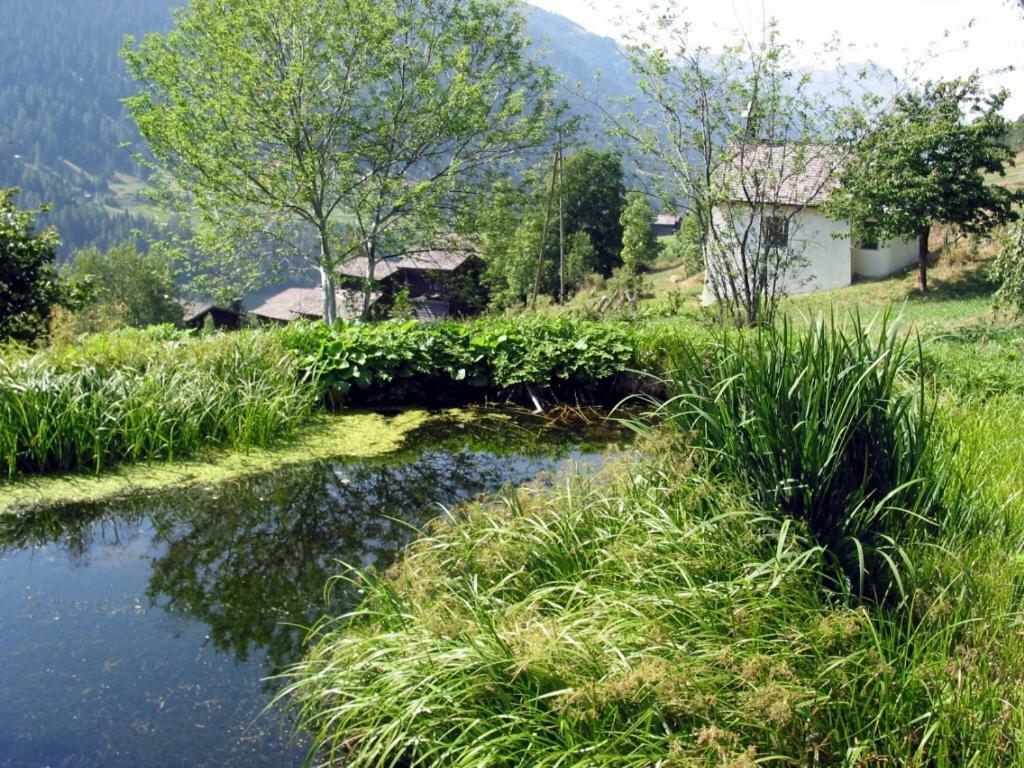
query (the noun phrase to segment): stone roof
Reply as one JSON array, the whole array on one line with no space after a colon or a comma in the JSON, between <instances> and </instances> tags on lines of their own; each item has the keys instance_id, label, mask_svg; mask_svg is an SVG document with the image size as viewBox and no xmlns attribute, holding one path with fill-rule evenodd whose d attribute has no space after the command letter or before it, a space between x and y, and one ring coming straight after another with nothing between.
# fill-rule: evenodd
<instances>
[{"instance_id":1,"label":"stone roof","mask_svg":"<svg viewBox=\"0 0 1024 768\"><path fill-rule=\"evenodd\" d=\"M427 249L396 256L382 257L376 261L374 268L374 280L383 280L401 270L435 271L452 272L462 266L467 260L475 255L473 251L465 249ZM367 276L367 259L357 258L341 266L339 271L346 276L363 278Z\"/></svg>"},{"instance_id":2,"label":"stone roof","mask_svg":"<svg viewBox=\"0 0 1024 768\"><path fill-rule=\"evenodd\" d=\"M734 150L732 160L724 166L719 175L729 201L749 203L771 203L803 207L817 207L823 205L831 193L838 187L842 168L842 156L838 148L821 145L750 145Z\"/></svg>"},{"instance_id":3,"label":"stone roof","mask_svg":"<svg viewBox=\"0 0 1024 768\"><path fill-rule=\"evenodd\" d=\"M314 318L318 319L323 317L321 287L312 288L288 288L270 297L260 306L250 311L250 314L264 318L288 322L301 318ZM337 315L339 319L356 319L361 315L363 298L363 292L339 288L336 292ZM380 297L380 293L372 293L370 299L372 306Z\"/></svg>"},{"instance_id":4,"label":"stone roof","mask_svg":"<svg viewBox=\"0 0 1024 768\"><path fill-rule=\"evenodd\" d=\"M660 213L652 218L651 223L656 226L672 227L676 227L680 225L680 217L673 214Z\"/></svg>"},{"instance_id":5,"label":"stone roof","mask_svg":"<svg viewBox=\"0 0 1024 768\"><path fill-rule=\"evenodd\" d=\"M215 310L236 315L241 314L233 309L216 305L210 302L194 301L187 301L183 300L178 302L182 308L183 312L183 322L187 324L196 320L204 314L210 311Z\"/></svg>"}]
</instances>

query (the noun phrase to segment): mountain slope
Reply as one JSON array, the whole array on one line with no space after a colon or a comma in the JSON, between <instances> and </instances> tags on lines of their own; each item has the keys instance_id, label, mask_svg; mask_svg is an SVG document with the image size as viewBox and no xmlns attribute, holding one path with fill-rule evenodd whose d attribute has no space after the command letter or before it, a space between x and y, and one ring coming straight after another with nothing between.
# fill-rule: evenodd
<instances>
[{"instance_id":1,"label":"mountain slope","mask_svg":"<svg viewBox=\"0 0 1024 768\"><path fill-rule=\"evenodd\" d=\"M141 148L137 130L119 103L135 89L118 55L124 35L168 30L171 23L170 8L183 4L183 0L0 0L0 117L0 187L21 186L20 206L52 203L53 211L42 219L57 226L64 240L63 253L90 243L107 246L129 236L133 228L147 226L145 204L137 193L144 187L143 174L131 156ZM528 33L545 61L567 80L563 90L569 98L577 82L592 90L594 72L604 70L605 75L597 90L604 95L623 95L628 89L628 67L613 41L593 35L566 19L538 9L529 9ZM574 108L578 113L593 114L593 106L575 99Z\"/></svg>"}]
</instances>

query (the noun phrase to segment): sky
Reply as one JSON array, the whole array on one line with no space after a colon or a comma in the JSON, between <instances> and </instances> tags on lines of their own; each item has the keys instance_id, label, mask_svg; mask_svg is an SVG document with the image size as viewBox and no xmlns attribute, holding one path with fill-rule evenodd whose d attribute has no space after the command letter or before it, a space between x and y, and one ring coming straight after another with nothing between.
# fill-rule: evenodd
<instances>
[{"instance_id":1,"label":"sky","mask_svg":"<svg viewBox=\"0 0 1024 768\"><path fill-rule=\"evenodd\" d=\"M1013 119L1024 113L1024 10L1007 0L789 0L695 0L691 3L675 3L691 26L693 41L713 47L736 39L736 30L757 31L766 19L777 19L784 40L792 45L803 65L817 64L815 53L837 32L847 48L844 59L851 62L874 61L899 74L906 71L909 62L928 61L918 72L928 78L956 77L979 71L988 89L1007 88L1011 94L1004 113ZM621 38L622 31L637 20L641 11L652 4L647 0L528 0L532 4L569 18L588 30L608 37Z\"/></svg>"}]
</instances>

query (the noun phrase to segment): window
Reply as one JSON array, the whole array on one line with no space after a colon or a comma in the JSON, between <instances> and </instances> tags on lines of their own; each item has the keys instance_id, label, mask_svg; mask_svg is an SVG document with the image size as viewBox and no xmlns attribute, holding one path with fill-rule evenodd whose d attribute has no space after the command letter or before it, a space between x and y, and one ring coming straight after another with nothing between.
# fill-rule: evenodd
<instances>
[{"instance_id":1,"label":"window","mask_svg":"<svg viewBox=\"0 0 1024 768\"><path fill-rule=\"evenodd\" d=\"M788 247L789 234L789 222L788 218L781 216L770 216L763 219L762 236L764 244L767 248L784 248Z\"/></svg>"},{"instance_id":2,"label":"window","mask_svg":"<svg viewBox=\"0 0 1024 768\"><path fill-rule=\"evenodd\" d=\"M871 251L879 250L879 242L877 236L871 235L862 235L857 242L857 248L861 250L873 250Z\"/></svg>"}]
</instances>

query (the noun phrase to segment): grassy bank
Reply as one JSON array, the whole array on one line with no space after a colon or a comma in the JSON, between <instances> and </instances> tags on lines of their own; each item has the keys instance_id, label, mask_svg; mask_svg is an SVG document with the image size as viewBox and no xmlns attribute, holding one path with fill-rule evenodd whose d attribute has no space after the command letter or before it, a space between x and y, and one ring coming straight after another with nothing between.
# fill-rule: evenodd
<instances>
[{"instance_id":1,"label":"grassy bank","mask_svg":"<svg viewBox=\"0 0 1024 768\"><path fill-rule=\"evenodd\" d=\"M358 612L319 625L310 654L290 677L289 699L317 746L317 759L345 765L499 766L1014 765L1024 761L1024 627L1017 610L1022 579L1020 507L1005 503L1009 486L998 478L1016 461L1013 446L993 454L979 401L961 401L963 413L944 412L936 421L907 382L921 366L913 346L890 334L866 335L829 325L810 337L725 338L710 347L684 352L676 397L661 409L647 460L602 483L580 481L555 494L520 492L505 497L502 506L467 507L455 525L439 524L387 575L347 573L368 595ZM997 399L1007 418L1020 401ZM890 462L877 459L878 446L892 448Z\"/></svg>"},{"instance_id":2,"label":"grassy bank","mask_svg":"<svg viewBox=\"0 0 1024 768\"><path fill-rule=\"evenodd\" d=\"M168 462L145 462L119 465L100 475L66 474L28 477L17 482L0 485L0 514L17 512L34 506L86 502L173 487L182 488L192 485L211 485L278 469L286 465L340 457L365 459L388 455L400 449L406 438L418 428L437 420L452 417L448 412L432 413L421 410L410 410L394 415L366 413L323 414L302 427L286 444L238 449L202 448L189 458Z\"/></svg>"},{"instance_id":3,"label":"grassy bank","mask_svg":"<svg viewBox=\"0 0 1024 768\"><path fill-rule=\"evenodd\" d=\"M122 461L183 458L207 446L231 448L268 444L287 435L309 418L313 405L313 388L294 356L271 335L254 332L194 338L161 337L160 332L120 332L93 338L79 347L59 347L34 354L7 354L0 362L0 465L7 476L85 469L97 472Z\"/></svg>"}]
</instances>

